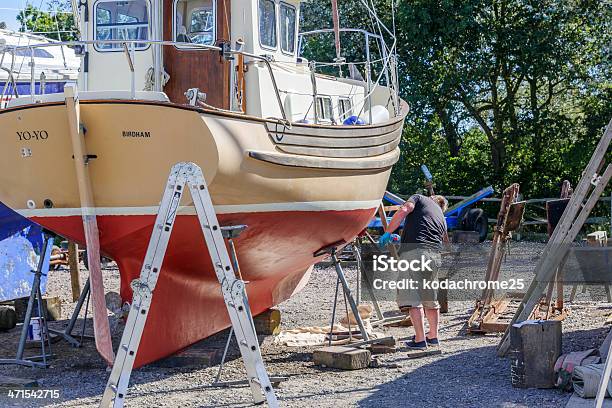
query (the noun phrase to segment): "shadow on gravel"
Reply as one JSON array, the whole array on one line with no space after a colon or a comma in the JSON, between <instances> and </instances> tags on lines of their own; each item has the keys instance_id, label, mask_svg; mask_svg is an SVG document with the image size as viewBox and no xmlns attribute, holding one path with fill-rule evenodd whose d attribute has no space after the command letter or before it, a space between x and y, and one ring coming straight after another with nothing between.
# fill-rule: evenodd
<instances>
[{"instance_id":1,"label":"shadow on gravel","mask_svg":"<svg viewBox=\"0 0 612 408\"><path fill-rule=\"evenodd\" d=\"M548 401L567 398L557 390L537 390L537 397L529 402L523 390L518 391L512 388L509 380L510 366L507 360L497 358L495 347L489 346L450 355L446 355L414 370L393 381L378 385L374 392L358 403L359 407L399 406L419 408L432 407L509 407L514 401L522 407L541 406L560 407L559 402L549 403ZM413 360L398 360L404 366L409 366Z\"/></svg>"},{"instance_id":2,"label":"shadow on gravel","mask_svg":"<svg viewBox=\"0 0 612 408\"><path fill-rule=\"evenodd\" d=\"M418 408L443 407L456 408L497 407L501 408L516 407L564 407L571 394L554 389L517 389L512 387L510 381L510 365L509 360L496 357L496 346L487 346L456 353L444 355L424 365L417 367L396 380L377 385L371 394L359 402L358 406L363 408L389 406ZM570 332L563 335L563 352L582 350L600 346L608 331L608 326L597 329ZM394 360L405 367L421 364L421 362L399 357Z\"/></svg>"}]
</instances>

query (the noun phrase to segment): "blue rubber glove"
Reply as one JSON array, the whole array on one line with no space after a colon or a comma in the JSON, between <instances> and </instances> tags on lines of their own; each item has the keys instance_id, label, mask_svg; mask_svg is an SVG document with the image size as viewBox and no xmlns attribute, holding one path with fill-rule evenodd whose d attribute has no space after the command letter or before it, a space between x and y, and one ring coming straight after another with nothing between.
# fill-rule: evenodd
<instances>
[{"instance_id":1,"label":"blue rubber glove","mask_svg":"<svg viewBox=\"0 0 612 408\"><path fill-rule=\"evenodd\" d=\"M378 244L381 249L385 248L388 244L393 242L394 243L400 242L401 238L400 236L396 234L392 234L388 232L385 232L379 239L379 240Z\"/></svg>"},{"instance_id":2,"label":"blue rubber glove","mask_svg":"<svg viewBox=\"0 0 612 408\"><path fill-rule=\"evenodd\" d=\"M387 232L386 232L379 238L378 244L381 249L384 249L391 241L391 233Z\"/></svg>"},{"instance_id":3,"label":"blue rubber glove","mask_svg":"<svg viewBox=\"0 0 612 408\"><path fill-rule=\"evenodd\" d=\"M400 236L396 234L392 234L389 232L384 232L378 240L378 246L382 249L383 249L388 245L393 242L398 242L402 241Z\"/></svg>"}]
</instances>

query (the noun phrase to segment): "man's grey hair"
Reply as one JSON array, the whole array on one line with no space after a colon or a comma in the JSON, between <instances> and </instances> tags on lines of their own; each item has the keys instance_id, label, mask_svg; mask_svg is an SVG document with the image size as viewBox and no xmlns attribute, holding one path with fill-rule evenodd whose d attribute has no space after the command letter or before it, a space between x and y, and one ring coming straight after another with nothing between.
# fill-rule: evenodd
<instances>
[{"instance_id":1,"label":"man's grey hair","mask_svg":"<svg viewBox=\"0 0 612 408\"><path fill-rule=\"evenodd\" d=\"M439 205L443 212L445 212L448 208L448 201L444 196L440 195L432 195L430 198L436 202Z\"/></svg>"}]
</instances>

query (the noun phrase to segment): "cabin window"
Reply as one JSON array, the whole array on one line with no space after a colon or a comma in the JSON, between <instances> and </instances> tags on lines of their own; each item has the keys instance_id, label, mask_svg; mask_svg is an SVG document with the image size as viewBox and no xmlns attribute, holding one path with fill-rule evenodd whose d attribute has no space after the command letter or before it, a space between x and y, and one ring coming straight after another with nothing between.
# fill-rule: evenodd
<instances>
[{"instance_id":1,"label":"cabin window","mask_svg":"<svg viewBox=\"0 0 612 408\"><path fill-rule=\"evenodd\" d=\"M286 53L293 54L295 49L296 16L296 8L286 3L280 3L280 32L281 50Z\"/></svg>"},{"instance_id":2,"label":"cabin window","mask_svg":"<svg viewBox=\"0 0 612 408\"><path fill-rule=\"evenodd\" d=\"M205 45L214 45L216 38L216 0L175 0L174 7L174 40L178 42Z\"/></svg>"},{"instance_id":3,"label":"cabin window","mask_svg":"<svg viewBox=\"0 0 612 408\"><path fill-rule=\"evenodd\" d=\"M327 96L316 96L316 111L317 117L319 121L327 121L332 122L333 120L332 102L331 97Z\"/></svg>"},{"instance_id":4,"label":"cabin window","mask_svg":"<svg viewBox=\"0 0 612 408\"><path fill-rule=\"evenodd\" d=\"M344 120L352 115L352 103L350 98L346 97L340 97L339 100L338 111L339 109L339 117L341 121L345 121Z\"/></svg>"},{"instance_id":5,"label":"cabin window","mask_svg":"<svg viewBox=\"0 0 612 408\"><path fill-rule=\"evenodd\" d=\"M264 47L276 49L277 47L276 22L276 11L275 2L272 0L259 0L259 26L260 44Z\"/></svg>"},{"instance_id":6,"label":"cabin window","mask_svg":"<svg viewBox=\"0 0 612 408\"><path fill-rule=\"evenodd\" d=\"M97 40L148 40L149 31L148 4L146 0L126 0L122 1L106 0L100 0L96 3L95 10L95 36ZM122 44L118 43L100 43L95 46L98 51L112 51L123 50ZM135 43L135 49L138 50L146 49L149 45L145 43Z\"/></svg>"}]
</instances>

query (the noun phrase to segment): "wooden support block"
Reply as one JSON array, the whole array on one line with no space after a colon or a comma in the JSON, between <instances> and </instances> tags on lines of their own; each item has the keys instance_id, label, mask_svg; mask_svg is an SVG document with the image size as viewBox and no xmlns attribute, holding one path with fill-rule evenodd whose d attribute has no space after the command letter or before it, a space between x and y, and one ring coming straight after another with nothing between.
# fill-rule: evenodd
<instances>
[{"instance_id":1,"label":"wooden support block","mask_svg":"<svg viewBox=\"0 0 612 408\"><path fill-rule=\"evenodd\" d=\"M162 368L196 368L211 367L220 363L221 359L222 359L223 349L219 348L209 348L199 347L198 342L196 344L178 353L152 363L152 366Z\"/></svg>"},{"instance_id":2,"label":"wooden support block","mask_svg":"<svg viewBox=\"0 0 612 408\"><path fill-rule=\"evenodd\" d=\"M68 260L70 273L72 294L73 302L77 301L80 295L81 290L80 285L79 265L78 258L78 248L77 244L72 241L68 243Z\"/></svg>"},{"instance_id":3,"label":"wooden support block","mask_svg":"<svg viewBox=\"0 0 612 408\"><path fill-rule=\"evenodd\" d=\"M452 233L452 243L475 244L479 244L479 232L473 231L465 231L457 230Z\"/></svg>"},{"instance_id":4,"label":"wooden support block","mask_svg":"<svg viewBox=\"0 0 612 408\"><path fill-rule=\"evenodd\" d=\"M33 388L39 386L38 380L18 378L2 375L0 375L0 389L10 389L29 388Z\"/></svg>"},{"instance_id":5,"label":"wooden support block","mask_svg":"<svg viewBox=\"0 0 612 408\"><path fill-rule=\"evenodd\" d=\"M47 317L49 321L56 321L61 320L62 316L61 311L61 301L60 297L52 297L44 299L46 300Z\"/></svg>"},{"instance_id":6,"label":"wooden support block","mask_svg":"<svg viewBox=\"0 0 612 408\"><path fill-rule=\"evenodd\" d=\"M511 326L510 331L511 381L512 385L517 388L553 388L555 384L554 364L561 353L561 341L562 333L560 321L534 321L520 322Z\"/></svg>"},{"instance_id":7,"label":"wooden support block","mask_svg":"<svg viewBox=\"0 0 612 408\"><path fill-rule=\"evenodd\" d=\"M9 330L15 327L17 323L17 316L15 311L12 307L8 306L0 306L0 330Z\"/></svg>"},{"instance_id":8,"label":"wooden support block","mask_svg":"<svg viewBox=\"0 0 612 408\"><path fill-rule=\"evenodd\" d=\"M61 320L61 299L58 297L42 298L43 307L46 307L47 315L49 321ZM17 322L23 322L27 308L29 298L22 298L14 300L14 304L15 310L17 317ZM36 310L36 304L33 309Z\"/></svg>"},{"instance_id":9,"label":"wooden support block","mask_svg":"<svg viewBox=\"0 0 612 408\"><path fill-rule=\"evenodd\" d=\"M332 346L323 348L314 351L313 356L313 360L316 365L347 370L352 370L367 368L371 359L371 352L368 350L359 348L338 346Z\"/></svg>"},{"instance_id":10,"label":"wooden support block","mask_svg":"<svg viewBox=\"0 0 612 408\"><path fill-rule=\"evenodd\" d=\"M398 349L396 345L392 345L392 346L384 344L372 344L369 348L371 352L373 355L380 354L385 354L394 353L398 351Z\"/></svg>"},{"instance_id":11,"label":"wooden support block","mask_svg":"<svg viewBox=\"0 0 612 408\"><path fill-rule=\"evenodd\" d=\"M258 315L253 318L254 322L256 331L258 335L276 335L280 333L281 329L281 314L280 310L275 308L271 308Z\"/></svg>"}]
</instances>

